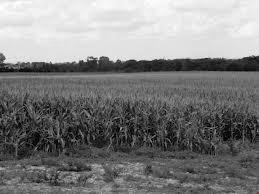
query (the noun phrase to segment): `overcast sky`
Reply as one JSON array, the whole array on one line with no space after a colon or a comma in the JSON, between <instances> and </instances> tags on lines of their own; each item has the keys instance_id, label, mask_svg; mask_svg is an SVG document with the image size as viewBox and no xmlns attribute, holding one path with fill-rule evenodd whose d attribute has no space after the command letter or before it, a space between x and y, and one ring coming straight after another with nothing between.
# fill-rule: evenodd
<instances>
[{"instance_id":1,"label":"overcast sky","mask_svg":"<svg viewBox=\"0 0 259 194\"><path fill-rule=\"evenodd\" d=\"M192 58L207 57L221 57L234 58L252 55L259 55L259 0L0 0L0 52L5 53L8 62L25 61L76 61L80 59L84 59L88 56L108 56L112 59L132 59L177 58L188 57Z\"/></svg>"}]
</instances>

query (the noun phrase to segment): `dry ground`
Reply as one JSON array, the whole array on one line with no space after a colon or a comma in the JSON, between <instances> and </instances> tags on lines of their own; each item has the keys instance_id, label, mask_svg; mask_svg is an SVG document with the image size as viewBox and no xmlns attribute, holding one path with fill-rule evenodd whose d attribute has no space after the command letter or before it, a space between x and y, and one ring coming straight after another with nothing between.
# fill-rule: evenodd
<instances>
[{"instance_id":1,"label":"dry ground","mask_svg":"<svg viewBox=\"0 0 259 194\"><path fill-rule=\"evenodd\" d=\"M89 149L86 154L80 157L77 155L54 157L39 154L31 158L15 161L2 161L0 164L0 193L241 193L258 193L259 187L259 153L258 148L254 148L241 153L235 156L226 155L216 156L200 155L189 152L160 152L148 149L141 149L131 153L113 152L108 152L102 149Z\"/></svg>"}]
</instances>

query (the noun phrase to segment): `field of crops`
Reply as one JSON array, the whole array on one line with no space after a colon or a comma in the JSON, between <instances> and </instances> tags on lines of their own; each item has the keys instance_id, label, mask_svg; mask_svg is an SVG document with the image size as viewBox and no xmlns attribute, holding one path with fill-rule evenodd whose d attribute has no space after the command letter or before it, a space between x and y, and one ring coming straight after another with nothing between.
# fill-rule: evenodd
<instances>
[{"instance_id":1,"label":"field of crops","mask_svg":"<svg viewBox=\"0 0 259 194\"><path fill-rule=\"evenodd\" d=\"M60 154L81 145L87 145L115 150L129 151L143 146L166 150L188 150L200 153L217 154L227 147L231 150L236 142L240 144L255 143L259 134L259 74L255 72L246 73L228 72L186 72L164 73L109 74L0 74L0 149L2 154L9 154L15 156L22 156L37 151L50 152Z\"/></svg>"}]
</instances>

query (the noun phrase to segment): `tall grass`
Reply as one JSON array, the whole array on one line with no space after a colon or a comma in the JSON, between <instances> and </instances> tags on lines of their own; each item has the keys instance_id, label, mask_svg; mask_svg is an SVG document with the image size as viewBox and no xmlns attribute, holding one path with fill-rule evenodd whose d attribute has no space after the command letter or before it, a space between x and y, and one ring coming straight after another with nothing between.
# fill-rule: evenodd
<instances>
[{"instance_id":1,"label":"tall grass","mask_svg":"<svg viewBox=\"0 0 259 194\"><path fill-rule=\"evenodd\" d=\"M204 75L200 73L159 73L155 74L126 74L79 76L35 76L30 78L22 77L0 77L0 148L2 153L8 153L19 156L36 151L54 152L59 154L69 148L84 144L99 147L106 147L110 149L116 149L123 147L134 149L143 146L159 148L165 150L189 150L201 153L215 154L221 145L227 142L239 141L255 143L259 133L258 95L259 79L256 73L225 73L221 74L211 73Z\"/></svg>"}]
</instances>

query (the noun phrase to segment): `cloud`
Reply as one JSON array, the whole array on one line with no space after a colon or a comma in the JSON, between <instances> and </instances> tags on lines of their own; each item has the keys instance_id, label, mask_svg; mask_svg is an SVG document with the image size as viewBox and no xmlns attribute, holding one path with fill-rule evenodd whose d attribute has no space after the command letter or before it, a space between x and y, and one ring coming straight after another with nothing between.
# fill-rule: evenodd
<instances>
[{"instance_id":1,"label":"cloud","mask_svg":"<svg viewBox=\"0 0 259 194\"><path fill-rule=\"evenodd\" d=\"M172 6L182 11L196 11L219 12L232 10L233 8L237 7L240 1L241 0L222 0L218 1L214 0L207 1L209 0L176 0L172 2Z\"/></svg>"},{"instance_id":2,"label":"cloud","mask_svg":"<svg viewBox=\"0 0 259 194\"><path fill-rule=\"evenodd\" d=\"M94 33L100 35L106 32L122 33L129 34L126 32L136 32L136 36L140 34L150 36L159 36L160 33L163 37L172 36L176 36L179 34L184 34L203 35L219 28L223 31L226 31L231 37L238 37L232 33L245 34L248 36L254 36L258 30L256 27L259 23L256 16L259 4L257 0L223 0L219 1L215 0L165 0L161 1L157 0L145 0L141 1L137 0L77 0L72 2L68 0L1 0L0 5L0 30L3 31L7 28L23 28L25 34L30 34L34 37L50 36L54 37L58 37L65 34L69 37L72 34L84 34L87 36ZM18 35L23 36L23 34Z\"/></svg>"},{"instance_id":3,"label":"cloud","mask_svg":"<svg viewBox=\"0 0 259 194\"><path fill-rule=\"evenodd\" d=\"M18 16L17 15L13 15L9 14L11 15L5 15L5 17L6 18L0 17L0 29L11 27L15 28L18 27L27 27L33 25L34 21L34 19L33 18L22 15Z\"/></svg>"},{"instance_id":4,"label":"cloud","mask_svg":"<svg viewBox=\"0 0 259 194\"><path fill-rule=\"evenodd\" d=\"M1 0L0 7L0 29L8 27L21 27L25 26L25 27L29 26L33 24L34 20L33 16L30 16L30 14L26 12L26 8L25 11L24 9L29 1L23 0L5 0L2 2Z\"/></svg>"},{"instance_id":5,"label":"cloud","mask_svg":"<svg viewBox=\"0 0 259 194\"><path fill-rule=\"evenodd\" d=\"M130 21L134 19L135 19L136 15L138 15L140 14L135 12L137 11L125 10L105 10L107 11L103 11L95 15L94 15L93 19L94 21L105 22L105 23L107 22L120 21L118 22Z\"/></svg>"},{"instance_id":6,"label":"cloud","mask_svg":"<svg viewBox=\"0 0 259 194\"><path fill-rule=\"evenodd\" d=\"M259 25L258 25L259 23L253 22L247 22L249 23L245 23L239 26L235 27L229 29L229 33L230 33L232 37L237 38L258 38L259 36L258 34L259 30Z\"/></svg>"},{"instance_id":7,"label":"cloud","mask_svg":"<svg viewBox=\"0 0 259 194\"><path fill-rule=\"evenodd\" d=\"M62 44L69 41L72 45L87 43L93 40L105 40L107 45L114 44L120 45L120 41L125 41L128 45L129 43L141 45L140 42L156 46L155 42L158 40L166 42L169 46L174 44L169 41L180 42L185 42L187 46L191 42L204 38L209 42L215 39L222 40L231 40L235 41L251 39L258 39L259 29L259 19L258 15L259 5L259 0L73 0L0 0L0 46L5 39L16 41L17 40L26 40L26 42L32 42L38 45L46 45L53 46L53 42ZM92 42L92 48L98 48ZM206 53L209 48L205 47ZM135 50L134 45L131 50ZM150 46L146 50L148 51Z\"/></svg>"}]
</instances>

